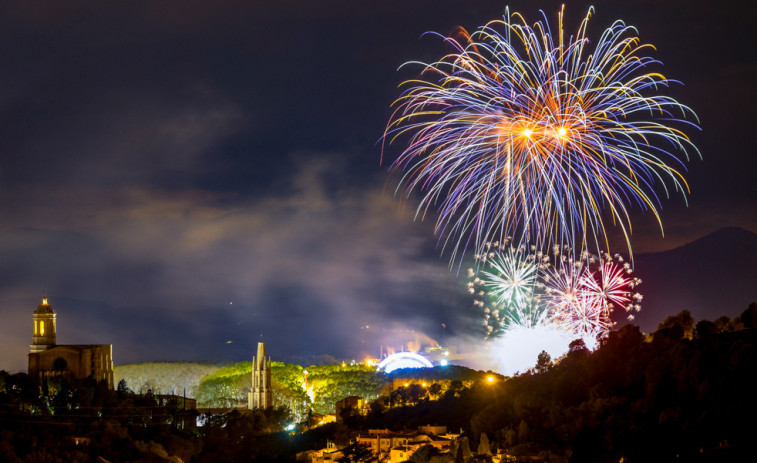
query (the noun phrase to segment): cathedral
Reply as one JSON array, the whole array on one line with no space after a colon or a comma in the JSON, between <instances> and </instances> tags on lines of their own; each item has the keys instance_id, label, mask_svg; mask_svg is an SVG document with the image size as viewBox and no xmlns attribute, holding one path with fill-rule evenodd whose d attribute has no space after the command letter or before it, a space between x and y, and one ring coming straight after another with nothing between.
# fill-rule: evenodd
<instances>
[{"instance_id":1,"label":"cathedral","mask_svg":"<svg viewBox=\"0 0 757 463\"><path fill-rule=\"evenodd\" d=\"M112 345L56 345L56 314L48 302L47 298L43 297L42 302L33 313L34 326L33 341L29 355L28 374L33 379L39 381L46 377L61 377L67 379L84 379L91 376L98 381L106 381L109 387L113 388L113 372Z\"/></svg>"},{"instance_id":2,"label":"cathedral","mask_svg":"<svg viewBox=\"0 0 757 463\"><path fill-rule=\"evenodd\" d=\"M248 409L263 409L273 407L271 376L271 361L266 355L265 343L259 342L257 349L257 356L253 358L252 381L252 386L251 391L248 396Z\"/></svg>"}]
</instances>

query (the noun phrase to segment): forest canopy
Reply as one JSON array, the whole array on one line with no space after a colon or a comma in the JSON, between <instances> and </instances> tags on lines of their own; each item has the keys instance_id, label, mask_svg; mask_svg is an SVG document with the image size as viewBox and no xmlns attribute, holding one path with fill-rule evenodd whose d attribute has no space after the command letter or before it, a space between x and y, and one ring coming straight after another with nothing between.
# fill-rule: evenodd
<instances>
[{"instance_id":1,"label":"forest canopy","mask_svg":"<svg viewBox=\"0 0 757 463\"><path fill-rule=\"evenodd\" d=\"M341 364L303 366L272 361L271 366L274 407L287 406L296 416L310 408L317 413L334 413L335 403L347 396L359 396L370 402L407 384L438 383L438 387L430 390L438 396L448 389L451 382L469 383L483 377L486 373L455 365L427 369L414 369L398 370L388 375L370 366ZM186 395L196 399L200 408L229 408L247 403L247 395L250 391L251 383L252 362L247 361L222 365L182 362L154 362L116 366L115 371L115 382L124 380L129 389L138 392L172 393L182 395L186 389Z\"/></svg>"}]
</instances>

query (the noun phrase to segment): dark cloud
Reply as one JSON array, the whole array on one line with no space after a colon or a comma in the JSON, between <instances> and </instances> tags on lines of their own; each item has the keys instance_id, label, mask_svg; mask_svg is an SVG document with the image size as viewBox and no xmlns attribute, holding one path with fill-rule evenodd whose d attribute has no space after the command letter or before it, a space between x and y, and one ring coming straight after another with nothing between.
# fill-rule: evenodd
<instances>
[{"instance_id":1,"label":"dark cloud","mask_svg":"<svg viewBox=\"0 0 757 463\"><path fill-rule=\"evenodd\" d=\"M299 346L306 346L312 355L326 353L349 356L354 349L375 350L377 346L361 346L353 334L362 325L375 325L374 331L400 324L406 330L438 330L443 321L459 327L469 315L455 303L464 300L457 278L434 253L429 254L432 231L401 211L396 200L384 192L380 177L360 189L344 188L326 182L341 170L339 154L302 153L285 195L275 194L252 201L240 200L232 206L217 206L220 197L198 192L85 189L85 193L64 190L74 197L85 196L89 201L63 201L46 223L53 224L70 217L66 232L44 228L45 217L34 224L39 228L15 228L3 233L0 248L3 298L20 297L19 290L27 291L27 308L4 308L4 317L27 319L41 288L46 287L61 317L60 332L68 328L84 339L91 332L111 331L120 342L120 361L139 360L152 348L155 356L220 358L232 351L243 358L260 336L278 345L279 354L300 355ZM19 223L33 222L33 217L17 217ZM177 352L159 348L175 344ZM131 323L121 323L126 312ZM67 302L56 304L56 296Z\"/></svg>"}]
</instances>

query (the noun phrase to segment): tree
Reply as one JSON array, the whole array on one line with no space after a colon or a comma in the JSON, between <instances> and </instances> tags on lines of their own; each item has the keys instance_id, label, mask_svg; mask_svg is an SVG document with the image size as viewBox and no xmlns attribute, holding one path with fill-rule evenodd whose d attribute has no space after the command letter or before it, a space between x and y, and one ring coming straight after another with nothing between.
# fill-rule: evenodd
<instances>
[{"instance_id":1,"label":"tree","mask_svg":"<svg viewBox=\"0 0 757 463\"><path fill-rule=\"evenodd\" d=\"M521 420L521 421L518 427L517 436L519 443L524 443L528 441L530 437L530 429L528 425L525 420Z\"/></svg>"},{"instance_id":2,"label":"tree","mask_svg":"<svg viewBox=\"0 0 757 463\"><path fill-rule=\"evenodd\" d=\"M467 461L473 455L470 449L470 443L467 437L464 436L459 438L458 455L462 455L463 461Z\"/></svg>"},{"instance_id":3,"label":"tree","mask_svg":"<svg viewBox=\"0 0 757 463\"><path fill-rule=\"evenodd\" d=\"M377 461L373 455L373 453L368 445L356 442L344 448L342 451L343 456L337 461L340 463L367 462Z\"/></svg>"},{"instance_id":4,"label":"tree","mask_svg":"<svg viewBox=\"0 0 757 463\"><path fill-rule=\"evenodd\" d=\"M120 399L123 399L127 394L131 393L127 385L126 379L122 379L118 382L116 390Z\"/></svg>"},{"instance_id":5,"label":"tree","mask_svg":"<svg viewBox=\"0 0 757 463\"><path fill-rule=\"evenodd\" d=\"M505 440L507 447L514 447L516 443L517 439L517 433L512 427L508 427L507 431L505 433Z\"/></svg>"},{"instance_id":6,"label":"tree","mask_svg":"<svg viewBox=\"0 0 757 463\"><path fill-rule=\"evenodd\" d=\"M722 330L725 331L730 331L730 332L743 330L744 329L744 325L742 321L740 316L736 316L728 322L727 326Z\"/></svg>"},{"instance_id":7,"label":"tree","mask_svg":"<svg viewBox=\"0 0 757 463\"><path fill-rule=\"evenodd\" d=\"M675 315L669 316L659 325L657 331L663 331L667 330L669 336L674 339L678 339L685 337L690 340L693 336L693 334L695 321L688 310L683 310Z\"/></svg>"},{"instance_id":8,"label":"tree","mask_svg":"<svg viewBox=\"0 0 757 463\"><path fill-rule=\"evenodd\" d=\"M745 328L757 328L757 302L752 302L749 306L741 315L740 318Z\"/></svg>"},{"instance_id":9,"label":"tree","mask_svg":"<svg viewBox=\"0 0 757 463\"><path fill-rule=\"evenodd\" d=\"M535 371L538 373L542 373L547 371L552 365L551 356L547 352L543 350L537 357L537 362L535 366Z\"/></svg>"},{"instance_id":10,"label":"tree","mask_svg":"<svg viewBox=\"0 0 757 463\"><path fill-rule=\"evenodd\" d=\"M369 404L369 412L368 417L373 420L378 419L382 416L385 408L384 404L383 399L377 399Z\"/></svg>"},{"instance_id":11,"label":"tree","mask_svg":"<svg viewBox=\"0 0 757 463\"><path fill-rule=\"evenodd\" d=\"M454 457L456 456L458 451L459 445L457 440L453 440L450 444L449 450L449 454L453 456Z\"/></svg>"},{"instance_id":12,"label":"tree","mask_svg":"<svg viewBox=\"0 0 757 463\"><path fill-rule=\"evenodd\" d=\"M572 352L584 352L588 349L587 348L583 339L581 337L570 342L569 347L569 351Z\"/></svg>"},{"instance_id":13,"label":"tree","mask_svg":"<svg viewBox=\"0 0 757 463\"><path fill-rule=\"evenodd\" d=\"M421 385L417 384L410 384L407 389L407 398L409 403L415 404L419 402L421 398L425 395L426 391Z\"/></svg>"},{"instance_id":14,"label":"tree","mask_svg":"<svg viewBox=\"0 0 757 463\"><path fill-rule=\"evenodd\" d=\"M458 446L456 451L455 458L455 463L465 463L466 460L464 454L462 446Z\"/></svg>"},{"instance_id":15,"label":"tree","mask_svg":"<svg viewBox=\"0 0 757 463\"><path fill-rule=\"evenodd\" d=\"M49 388L48 381L46 376L44 376L42 382L42 389L41 394L46 400L49 396Z\"/></svg>"},{"instance_id":16,"label":"tree","mask_svg":"<svg viewBox=\"0 0 757 463\"><path fill-rule=\"evenodd\" d=\"M713 324L714 323L718 331L721 332L725 330L731 319L727 316L721 316L714 320Z\"/></svg>"},{"instance_id":17,"label":"tree","mask_svg":"<svg viewBox=\"0 0 757 463\"><path fill-rule=\"evenodd\" d=\"M435 400L437 400L441 394L442 390L442 385L438 382L434 382L429 386L428 391L430 396Z\"/></svg>"},{"instance_id":18,"label":"tree","mask_svg":"<svg viewBox=\"0 0 757 463\"><path fill-rule=\"evenodd\" d=\"M491 455L491 451L488 438L486 434L487 433L482 433L480 439L479 445L477 450L477 454L480 455Z\"/></svg>"},{"instance_id":19,"label":"tree","mask_svg":"<svg viewBox=\"0 0 757 463\"><path fill-rule=\"evenodd\" d=\"M433 446L429 444L425 444L410 456L409 461L416 463L426 463L430 461L432 457L437 456L441 454L440 450Z\"/></svg>"},{"instance_id":20,"label":"tree","mask_svg":"<svg viewBox=\"0 0 757 463\"><path fill-rule=\"evenodd\" d=\"M718 333L718 329L714 323L706 320L702 320L697 323L695 329L695 336L698 338L702 338L714 336Z\"/></svg>"},{"instance_id":21,"label":"tree","mask_svg":"<svg viewBox=\"0 0 757 463\"><path fill-rule=\"evenodd\" d=\"M465 386L463 385L462 381L458 380L452 380L449 386L446 394L450 394L452 397L457 396L461 393Z\"/></svg>"}]
</instances>

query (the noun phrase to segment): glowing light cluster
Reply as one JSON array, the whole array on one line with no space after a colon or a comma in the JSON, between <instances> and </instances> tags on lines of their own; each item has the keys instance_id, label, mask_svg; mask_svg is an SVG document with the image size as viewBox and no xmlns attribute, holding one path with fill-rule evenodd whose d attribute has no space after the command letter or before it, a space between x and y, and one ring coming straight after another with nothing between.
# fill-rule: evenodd
<instances>
[{"instance_id":1,"label":"glowing light cluster","mask_svg":"<svg viewBox=\"0 0 757 463\"><path fill-rule=\"evenodd\" d=\"M576 257L570 248L555 246L548 252L537 251L535 247L513 246L507 240L503 243L486 244L484 253L476 255L478 270L468 269L468 291L474 298L474 305L483 312L483 324L486 329L486 338L492 338L490 347L494 360L502 371L511 374L533 367L540 352L545 351L556 359L567 353L571 342L580 338L588 349L594 350L614 325L612 315L617 308L625 311L628 319L633 320L635 313L641 310L642 296L637 290L642 281L632 276L631 266L619 255L604 254L600 256L583 253Z\"/></svg>"},{"instance_id":2,"label":"glowing light cluster","mask_svg":"<svg viewBox=\"0 0 757 463\"><path fill-rule=\"evenodd\" d=\"M399 352L391 355L382 360L378 365L376 369L389 373L397 369L412 368L432 368L433 364L426 358L418 354L410 352Z\"/></svg>"},{"instance_id":3,"label":"glowing light cluster","mask_svg":"<svg viewBox=\"0 0 757 463\"><path fill-rule=\"evenodd\" d=\"M557 359L568 351L571 340L570 335L559 326L554 324L540 324L530 327L515 325L510 327L504 335L492 340L489 344L489 352L500 373L507 375L513 375L519 372L524 372L535 366L538 356L542 351L546 351L553 359Z\"/></svg>"},{"instance_id":4,"label":"glowing light cluster","mask_svg":"<svg viewBox=\"0 0 757 463\"><path fill-rule=\"evenodd\" d=\"M590 8L574 36L567 36L563 28L563 11L553 33L545 16L531 27L518 13L487 24L469 35L463 28L444 40L454 51L431 64L412 62L422 66L421 77L401 83L405 90L394 104L395 108L385 132L384 141L406 140L406 147L392 164L392 170L402 172L398 188L407 197L415 189L423 194L415 216L424 217L430 208L438 213L435 230L446 247L452 248L451 260L470 246L481 253L485 244L514 236L516 244L527 243L542 248L555 244L576 249L608 249L607 221L619 226L631 253L629 208L636 205L651 212L663 228L657 209L661 202L654 189L679 192L685 199L689 187L680 171L690 152L698 152L683 129L696 127L694 111L659 92L674 82L649 69L662 63L645 55L655 47L641 43L634 28L616 20L595 42L586 38L587 25L592 12Z\"/></svg>"},{"instance_id":5,"label":"glowing light cluster","mask_svg":"<svg viewBox=\"0 0 757 463\"><path fill-rule=\"evenodd\" d=\"M542 325L552 325L564 332L569 340L581 338L589 348L605 336L614 323L610 317L615 308L626 310L628 319L633 320L634 313L640 311L642 295L635 291L642 280L632 277L631 266L619 255L604 254L598 257L585 252L575 259L570 248L554 246L549 253L539 252L533 247L527 249L525 246L511 247L507 241L502 244L497 243L486 245L486 252L476 256L480 270L478 274L472 267L468 271L469 279L468 290L475 298L474 304L483 311L487 336L506 334L512 328L531 328Z\"/></svg>"}]
</instances>

